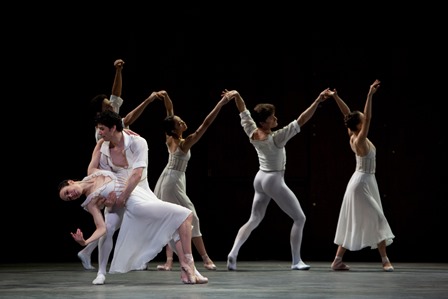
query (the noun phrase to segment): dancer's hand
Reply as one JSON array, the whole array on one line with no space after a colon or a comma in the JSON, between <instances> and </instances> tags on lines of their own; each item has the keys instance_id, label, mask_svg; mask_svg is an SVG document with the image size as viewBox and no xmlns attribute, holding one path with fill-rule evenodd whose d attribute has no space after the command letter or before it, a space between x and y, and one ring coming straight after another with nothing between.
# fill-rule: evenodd
<instances>
[{"instance_id":1,"label":"dancer's hand","mask_svg":"<svg viewBox=\"0 0 448 299\"><path fill-rule=\"evenodd\" d=\"M78 228L76 232L75 233L71 233L72 236L74 240L78 243L83 246L85 246L85 242L82 231Z\"/></svg>"}]
</instances>

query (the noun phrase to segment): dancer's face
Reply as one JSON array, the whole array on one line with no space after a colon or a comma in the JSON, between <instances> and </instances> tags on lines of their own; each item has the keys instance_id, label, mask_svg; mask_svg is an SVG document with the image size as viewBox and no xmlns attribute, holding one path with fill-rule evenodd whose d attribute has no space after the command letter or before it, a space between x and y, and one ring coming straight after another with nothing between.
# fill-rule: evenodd
<instances>
[{"instance_id":1,"label":"dancer's face","mask_svg":"<svg viewBox=\"0 0 448 299\"><path fill-rule=\"evenodd\" d=\"M270 116L265 120L266 121L262 124L266 127L270 129L277 127L278 123L277 120L278 120L276 116L274 114Z\"/></svg>"},{"instance_id":2,"label":"dancer's face","mask_svg":"<svg viewBox=\"0 0 448 299\"><path fill-rule=\"evenodd\" d=\"M102 124L99 124L97 125L98 131L100 138L102 138L106 141L110 141L113 135L113 133L115 130L115 126L111 127L113 128L108 128L108 127Z\"/></svg>"},{"instance_id":3,"label":"dancer's face","mask_svg":"<svg viewBox=\"0 0 448 299\"><path fill-rule=\"evenodd\" d=\"M78 199L82 194L82 190L80 186L73 181L71 179L68 183L70 184L66 186L65 186L59 191L59 195L62 200L66 201L70 201Z\"/></svg>"}]
</instances>

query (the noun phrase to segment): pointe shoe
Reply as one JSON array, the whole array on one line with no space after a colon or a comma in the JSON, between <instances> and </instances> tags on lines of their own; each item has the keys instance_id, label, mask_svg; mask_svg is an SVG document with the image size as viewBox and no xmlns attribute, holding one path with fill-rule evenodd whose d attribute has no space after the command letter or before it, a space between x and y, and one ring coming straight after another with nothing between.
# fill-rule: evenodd
<instances>
[{"instance_id":1,"label":"pointe shoe","mask_svg":"<svg viewBox=\"0 0 448 299\"><path fill-rule=\"evenodd\" d=\"M235 257L229 256L228 257L227 262L227 266L228 270L234 271L232 270L237 270L236 259Z\"/></svg>"},{"instance_id":2,"label":"pointe shoe","mask_svg":"<svg viewBox=\"0 0 448 299\"><path fill-rule=\"evenodd\" d=\"M208 256L207 254L205 255L203 255L202 258L204 262L204 268L208 270L216 270L217 268L215 264L213 262Z\"/></svg>"},{"instance_id":3,"label":"pointe shoe","mask_svg":"<svg viewBox=\"0 0 448 299\"><path fill-rule=\"evenodd\" d=\"M157 266L157 270L162 271L170 271L173 269L170 267L166 265L168 264L163 264L165 265L159 265Z\"/></svg>"},{"instance_id":4,"label":"pointe shoe","mask_svg":"<svg viewBox=\"0 0 448 299\"><path fill-rule=\"evenodd\" d=\"M193 271L190 267L189 265L182 265L181 268L181 281L185 284L196 284L196 276Z\"/></svg>"},{"instance_id":5,"label":"pointe shoe","mask_svg":"<svg viewBox=\"0 0 448 299\"><path fill-rule=\"evenodd\" d=\"M173 258L171 257L172 258L167 258L167 260L165 264L163 265L159 265L157 266L157 270L164 271L170 271L172 270L173 262Z\"/></svg>"},{"instance_id":6,"label":"pointe shoe","mask_svg":"<svg viewBox=\"0 0 448 299\"><path fill-rule=\"evenodd\" d=\"M300 261L300 262L296 264L291 266L291 269L294 270L309 270L310 268L310 266L306 264L302 261Z\"/></svg>"},{"instance_id":7,"label":"pointe shoe","mask_svg":"<svg viewBox=\"0 0 448 299\"><path fill-rule=\"evenodd\" d=\"M394 270L394 268L388 259L384 260L382 264L383 270L383 271L388 272L393 272Z\"/></svg>"},{"instance_id":8,"label":"pointe shoe","mask_svg":"<svg viewBox=\"0 0 448 299\"><path fill-rule=\"evenodd\" d=\"M81 250L77 255L80 260L81 260L83 267L87 270L91 270L95 269L91 264L91 260L90 255L85 255Z\"/></svg>"},{"instance_id":9,"label":"pointe shoe","mask_svg":"<svg viewBox=\"0 0 448 299\"><path fill-rule=\"evenodd\" d=\"M98 274L95 280L93 280L92 284L95 285L103 285L105 282L105 275L103 274Z\"/></svg>"},{"instance_id":10,"label":"pointe shoe","mask_svg":"<svg viewBox=\"0 0 448 299\"><path fill-rule=\"evenodd\" d=\"M195 268L195 271L194 271L196 278L196 284L203 284L208 283L208 278L201 275L199 271Z\"/></svg>"},{"instance_id":11,"label":"pointe shoe","mask_svg":"<svg viewBox=\"0 0 448 299\"><path fill-rule=\"evenodd\" d=\"M342 260L343 259L336 259L331 265L331 269L335 271L347 271L351 268L350 267L343 263Z\"/></svg>"},{"instance_id":12,"label":"pointe shoe","mask_svg":"<svg viewBox=\"0 0 448 299\"><path fill-rule=\"evenodd\" d=\"M213 263L204 263L204 268L208 270L215 270L217 269L216 265L212 262Z\"/></svg>"}]
</instances>

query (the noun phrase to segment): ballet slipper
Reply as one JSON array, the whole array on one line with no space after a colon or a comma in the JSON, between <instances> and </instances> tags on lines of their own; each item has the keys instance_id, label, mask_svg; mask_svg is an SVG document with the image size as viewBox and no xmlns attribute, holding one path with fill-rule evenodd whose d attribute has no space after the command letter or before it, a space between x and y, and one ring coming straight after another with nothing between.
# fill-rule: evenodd
<instances>
[{"instance_id":1,"label":"ballet slipper","mask_svg":"<svg viewBox=\"0 0 448 299\"><path fill-rule=\"evenodd\" d=\"M393 272L394 270L394 268L390 262L388 258L384 258L386 259L383 259L382 263L383 269L385 272Z\"/></svg>"},{"instance_id":2,"label":"ballet slipper","mask_svg":"<svg viewBox=\"0 0 448 299\"><path fill-rule=\"evenodd\" d=\"M97 285L103 285L105 282L105 275L100 273L101 274L98 274L96 278L94 279L96 280L93 280L92 284Z\"/></svg>"},{"instance_id":3,"label":"ballet slipper","mask_svg":"<svg viewBox=\"0 0 448 299\"><path fill-rule=\"evenodd\" d=\"M236 257L233 257L229 255L227 261L227 266L228 270L237 270L236 259Z\"/></svg>"},{"instance_id":4,"label":"ballet slipper","mask_svg":"<svg viewBox=\"0 0 448 299\"><path fill-rule=\"evenodd\" d=\"M217 268L215 264L213 263L204 263L204 268L208 270L216 270Z\"/></svg>"},{"instance_id":5,"label":"ballet slipper","mask_svg":"<svg viewBox=\"0 0 448 299\"><path fill-rule=\"evenodd\" d=\"M343 263L342 260L343 259L335 259L332 264L331 266L332 270L337 271L347 271L351 268L350 267Z\"/></svg>"},{"instance_id":6,"label":"ballet slipper","mask_svg":"<svg viewBox=\"0 0 448 299\"><path fill-rule=\"evenodd\" d=\"M80 260L81 260L83 267L87 270L91 270L95 269L91 264L91 259L90 255L84 254L81 250L77 255Z\"/></svg>"},{"instance_id":7,"label":"ballet slipper","mask_svg":"<svg viewBox=\"0 0 448 299\"><path fill-rule=\"evenodd\" d=\"M159 265L157 266L157 270L166 271L170 271L172 270L173 262L173 258L171 257L167 257L167 260L165 264L163 265Z\"/></svg>"},{"instance_id":8,"label":"ballet slipper","mask_svg":"<svg viewBox=\"0 0 448 299\"><path fill-rule=\"evenodd\" d=\"M195 268L194 272L196 277L196 284L203 284L208 283L208 278L201 275L199 271Z\"/></svg>"},{"instance_id":9,"label":"ballet slipper","mask_svg":"<svg viewBox=\"0 0 448 299\"><path fill-rule=\"evenodd\" d=\"M183 264L185 265L181 265L181 281L185 284L196 284L196 276L193 271L188 264Z\"/></svg>"},{"instance_id":10,"label":"ballet slipper","mask_svg":"<svg viewBox=\"0 0 448 299\"><path fill-rule=\"evenodd\" d=\"M203 255L202 258L204 262L204 268L208 270L216 270L217 268L215 264L213 262L208 256L207 254L205 255Z\"/></svg>"},{"instance_id":11,"label":"ballet slipper","mask_svg":"<svg viewBox=\"0 0 448 299\"><path fill-rule=\"evenodd\" d=\"M192 254L185 254L184 258L180 260L181 264L181 279L184 284L196 284L196 276L194 270L195 270L194 261Z\"/></svg>"},{"instance_id":12,"label":"ballet slipper","mask_svg":"<svg viewBox=\"0 0 448 299\"><path fill-rule=\"evenodd\" d=\"M309 270L310 268L310 266L306 264L302 261L300 261L300 262L296 264L291 266L291 269L294 270Z\"/></svg>"}]
</instances>

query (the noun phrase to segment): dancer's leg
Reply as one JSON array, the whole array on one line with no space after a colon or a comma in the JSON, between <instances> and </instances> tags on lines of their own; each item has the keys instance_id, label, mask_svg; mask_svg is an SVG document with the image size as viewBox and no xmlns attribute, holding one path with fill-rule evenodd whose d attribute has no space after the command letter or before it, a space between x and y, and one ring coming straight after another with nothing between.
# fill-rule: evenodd
<instances>
[{"instance_id":1,"label":"dancer's leg","mask_svg":"<svg viewBox=\"0 0 448 299\"><path fill-rule=\"evenodd\" d=\"M122 219L122 214L112 213L108 212L105 209L106 234L99 239L98 250L99 260L97 277L92 283L96 285L105 283L105 276L107 272L107 267L109 259L113 246L113 238L115 231L119 229Z\"/></svg>"},{"instance_id":2,"label":"dancer's leg","mask_svg":"<svg viewBox=\"0 0 448 299\"><path fill-rule=\"evenodd\" d=\"M192 213L188 217L181 225L178 229L180 240L176 244L176 248L179 259L181 266L181 270L187 275L187 280L185 280L185 275L182 278L183 282L188 284L201 283L208 283L208 278L202 276L197 270L195 266L192 251L191 241L192 227L191 225L192 221Z\"/></svg>"},{"instance_id":3,"label":"dancer's leg","mask_svg":"<svg viewBox=\"0 0 448 299\"><path fill-rule=\"evenodd\" d=\"M157 266L157 270L167 271L171 271L173 266L173 251L168 243L165 248L166 258L166 260L165 264Z\"/></svg>"},{"instance_id":4,"label":"dancer's leg","mask_svg":"<svg viewBox=\"0 0 448 299\"><path fill-rule=\"evenodd\" d=\"M386 241L384 240L378 244L378 250L380 254L382 261L383 270L387 272L393 272L394 270L394 268L390 262L387 255L386 250Z\"/></svg>"},{"instance_id":5,"label":"dancer's leg","mask_svg":"<svg viewBox=\"0 0 448 299\"><path fill-rule=\"evenodd\" d=\"M192 241L196 249L201 256L203 260L204 264L204 267L208 270L216 270L216 266L213 262L209 257L205 248L205 244L204 244L202 236L197 236L199 237L194 237L193 236Z\"/></svg>"},{"instance_id":6,"label":"dancer's leg","mask_svg":"<svg viewBox=\"0 0 448 299\"><path fill-rule=\"evenodd\" d=\"M261 182L263 178L266 173L259 171L256 176L254 182L255 189L255 193L252 205L251 214L249 219L239 230L236 237L232 248L229 254L228 253L227 266L228 270L236 270L237 267L236 264L238 254L241 247L246 241L249 237L251 233L261 222L265 216L266 210L271 198L263 192Z\"/></svg>"},{"instance_id":7,"label":"dancer's leg","mask_svg":"<svg viewBox=\"0 0 448 299\"><path fill-rule=\"evenodd\" d=\"M265 192L270 195L284 213L285 212L293 221L293 222L290 234L290 242L292 258L292 263L291 270L306 270L310 269L310 266L304 263L301 258L301 247L303 236L303 231L306 220L306 217L296 196L285 183L283 172L276 172L267 175L263 185Z\"/></svg>"},{"instance_id":8,"label":"dancer's leg","mask_svg":"<svg viewBox=\"0 0 448 299\"><path fill-rule=\"evenodd\" d=\"M77 255L78 257L81 261L83 266L86 270L91 270L96 268L92 266L91 261L91 257L92 253L98 245L98 240L94 241L95 242L90 243L86 246L80 251L79 251Z\"/></svg>"},{"instance_id":9,"label":"dancer's leg","mask_svg":"<svg viewBox=\"0 0 448 299\"><path fill-rule=\"evenodd\" d=\"M331 265L331 268L336 271L346 271L350 269L350 267L343 263L343 257L346 251L346 249L340 245L339 245L337 250L335 258Z\"/></svg>"}]
</instances>

